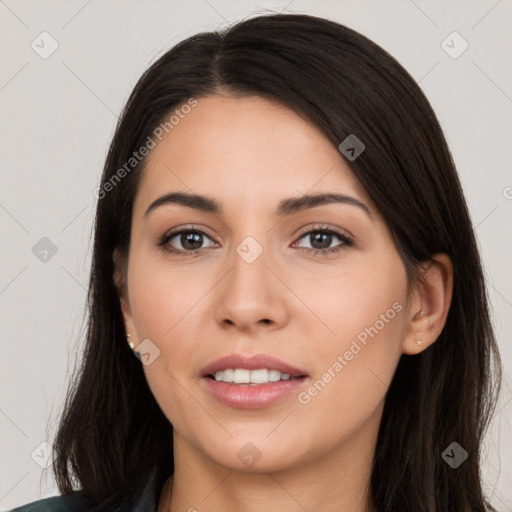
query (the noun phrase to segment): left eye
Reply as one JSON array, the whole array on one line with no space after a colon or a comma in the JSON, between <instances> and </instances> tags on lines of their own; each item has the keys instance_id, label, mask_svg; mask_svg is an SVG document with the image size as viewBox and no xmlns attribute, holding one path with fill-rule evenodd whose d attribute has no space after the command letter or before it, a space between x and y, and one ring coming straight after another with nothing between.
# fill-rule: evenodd
<instances>
[{"instance_id":1,"label":"left eye","mask_svg":"<svg viewBox=\"0 0 512 512\"><path fill-rule=\"evenodd\" d=\"M309 242L310 245L302 248L323 252L331 252L337 249L341 249L344 245L348 246L352 245L352 241L346 236L333 230L321 229L323 230L318 230L310 231L301 236L300 240L304 239ZM332 242L338 239L341 244L339 243L332 247L331 246Z\"/></svg>"}]
</instances>

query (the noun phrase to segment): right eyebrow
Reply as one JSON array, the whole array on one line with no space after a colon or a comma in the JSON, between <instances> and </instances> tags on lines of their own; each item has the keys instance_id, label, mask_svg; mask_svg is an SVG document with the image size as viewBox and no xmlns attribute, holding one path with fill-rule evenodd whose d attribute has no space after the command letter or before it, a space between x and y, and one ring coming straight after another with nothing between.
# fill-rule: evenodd
<instances>
[{"instance_id":1,"label":"right eyebrow","mask_svg":"<svg viewBox=\"0 0 512 512\"><path fill-rule=\"evenodd\" d=\"M158 207L167 204L179 204L202 211L206 213L211 213L219 216L222 212L222 209L219 203L213 199L201 195L178 192L172 192L174 193L169 193L153 201L146 211L144 215L147 216Z\"/></svg>"}]
</instances>

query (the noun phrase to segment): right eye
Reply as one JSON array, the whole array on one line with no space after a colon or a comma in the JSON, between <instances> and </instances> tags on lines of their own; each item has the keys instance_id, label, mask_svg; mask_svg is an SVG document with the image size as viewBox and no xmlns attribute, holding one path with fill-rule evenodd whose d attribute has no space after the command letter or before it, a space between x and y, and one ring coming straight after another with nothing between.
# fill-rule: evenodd
<instances>
[{"instance_id":1,"label":"right eye","mask_svg":"<svg viewBox=\"0 0 512 512\"><path fill-rule=\"evenodd\" d=\"M163 236L158 245L168 252L191 256L203 253L203 249L201 246L203 245L205 237L212 242L211 246L215 244L209 236L201 230L182 229L180 230L175 230Z\"/></svg>"}]
</instances>

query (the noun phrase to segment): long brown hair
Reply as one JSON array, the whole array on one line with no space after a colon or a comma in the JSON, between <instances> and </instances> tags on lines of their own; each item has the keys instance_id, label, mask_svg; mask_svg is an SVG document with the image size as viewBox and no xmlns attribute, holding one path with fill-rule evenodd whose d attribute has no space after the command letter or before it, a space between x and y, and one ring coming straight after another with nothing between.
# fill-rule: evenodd
<instances>
[{"instance_id":1,"label":"long brown hair","mask_svg":"<svg viewBox=\"0 0 512 512\"><path fill-rule=\"evenodd\" d=\"M128 258L133 201L145 160L113 178L171 111L188 101L214 92L220 87L234 95L258 95L292 108L318 126L336 148L349 134L355 134L367 146L363 154L349 165L387 221L411 283L420 264L441 251L449 255L454 266L454 288L452 302L444 330L434 344L418 356L402 356L385 400L370 486L373 501L378 512L456 512L485 510L480 468L480 446L495 403L500 381L500 360L490 319L481 261L463 192L446 142L434 112L418 85L393 57L366 37L333 21L307 15L273 14L249 18L223 31L203 33L190 37L169 50L143 74L131 95L117 125L102 176L95 223L94 248L88 295L88 324L83 361L71 383L59 428L54 443L54 468L60 493L70 493L77 483L88 503L99 511L108 504L133 502L151 470L157 473L159 490L173 470L172 427L153 398L140 364L127 345L117 289L114 283L114 250ZM455 470L440 455L455 440L470 456Z\"/></svg>"}]
</instances>

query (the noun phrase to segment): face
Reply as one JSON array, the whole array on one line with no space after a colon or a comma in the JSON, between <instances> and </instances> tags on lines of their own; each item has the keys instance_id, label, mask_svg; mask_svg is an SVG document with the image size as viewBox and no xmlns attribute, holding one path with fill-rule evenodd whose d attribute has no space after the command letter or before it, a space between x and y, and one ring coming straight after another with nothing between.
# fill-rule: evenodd
<instances>
[{"instance_id":1,"label":"face","mask_svg":"<svg viewBox=\"0 0 512 512\"><path fill-rule=\"evenodd\" d=\"M181 448L208 462L243 471L272 471L295 467L348 450L363 432L376 432L380 420L384 397L399 359L406 327L407 285L406 272L385 222L337 149L312 124L285 107L257 97L208 96L197 99L197 103L148 155L135 200L123 307L127 331L136 345L142 342L143 366L152 393L174 428L175 437ZM173 192L206 197L201 201L173 196ZM204 374L220 371L216 378L240 382L224 383ZM217 359L235 355L236 359L211 366ZM303 197L329 195L315 202ZM247 378L268 383L247 383Z\"/></svg>"}]
</instances>

